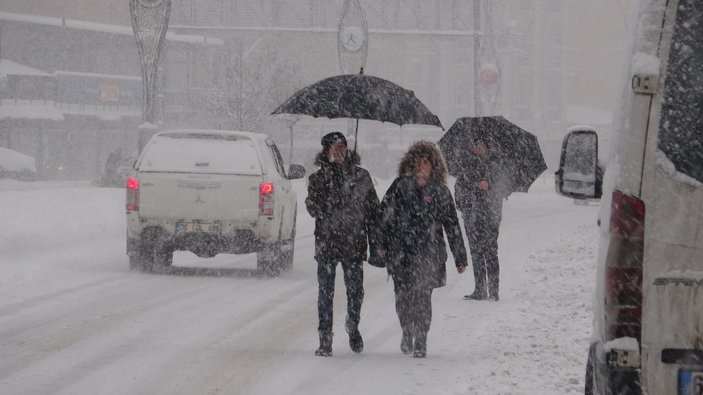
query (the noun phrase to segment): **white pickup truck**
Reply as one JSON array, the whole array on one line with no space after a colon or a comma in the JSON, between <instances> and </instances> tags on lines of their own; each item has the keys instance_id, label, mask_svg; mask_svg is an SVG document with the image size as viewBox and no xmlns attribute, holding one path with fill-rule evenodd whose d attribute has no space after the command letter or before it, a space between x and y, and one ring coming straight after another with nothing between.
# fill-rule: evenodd
<instances>
[{"instance_id":1,"label":"white pickup truck","mask_svg":"<svg viewBox=\"0 0 703 395\"><path fill-rule=\"evenodd\" d=\"M305 171L301 165L292 165L287 170L275 143L264 134L242 132L189 130L160 132L151 138L135 163L132 176L128 178L126 191L127 247L130 267L149 271L155 267L171 265L174 250L188 250L201 257L211 257L221 253L239 254L257 252L257 266L259 270L272 275L292 266L296 223L297 199L290 180L304 177Z\"/></svg>"}]
</instances>

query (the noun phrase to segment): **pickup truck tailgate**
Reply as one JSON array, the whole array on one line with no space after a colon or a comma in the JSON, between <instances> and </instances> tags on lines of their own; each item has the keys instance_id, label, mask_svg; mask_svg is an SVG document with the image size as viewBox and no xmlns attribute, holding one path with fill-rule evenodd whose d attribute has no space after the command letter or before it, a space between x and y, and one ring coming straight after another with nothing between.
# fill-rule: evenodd
<instances>
[{"instance_id":1,"label":"pickup truck tailgate","mask_svg":"<svg viewBox=\"0 0 703 395\"><path fill-rule=\"evenodd\" d=\"M247 175L188 173L144 172L139 174L140 191L139 204L140 217L180 220L218 220L235 223L250 224L258 220L259 190L263 177L259 175Z\"/></svg>"}]
</instances>

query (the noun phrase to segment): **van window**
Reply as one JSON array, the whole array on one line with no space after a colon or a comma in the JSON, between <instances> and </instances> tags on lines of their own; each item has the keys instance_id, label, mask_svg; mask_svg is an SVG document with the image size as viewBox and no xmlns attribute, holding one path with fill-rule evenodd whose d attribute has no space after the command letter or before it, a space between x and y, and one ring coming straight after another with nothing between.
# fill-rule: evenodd
<instances>
[{"instance_id":1,"label":"van window","mask_svg":"<svg viewBox=\"0 0 703 395\"><path fill-rule=\"evenodd\" d=\"M679 3L676 22L674 29L664 90L664 100L661 113L659 147L673 163L677 171L703 182L703 39L703 2L696 0L684 0Z\"/></svg>"},{"instance_id":2,"label":"van window","mask_svg":"<svg viewBox=\"0 0 703 395\"><path fill-rule=\"evenodd\" d=\"M169 133L158 136L149 144L139 165L139 171L158 171L200 173L222 173L252 175L261 175L262 171L257 150L253 141L247 137L216 134L212 133Z\"/></svg>"}]
</instances>

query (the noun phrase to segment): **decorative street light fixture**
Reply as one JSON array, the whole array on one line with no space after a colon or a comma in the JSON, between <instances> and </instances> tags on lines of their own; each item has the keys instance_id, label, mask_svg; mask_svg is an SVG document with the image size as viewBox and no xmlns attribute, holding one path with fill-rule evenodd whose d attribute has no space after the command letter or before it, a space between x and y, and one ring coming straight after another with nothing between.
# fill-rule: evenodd
<instances>
[{"instance_id":1,"label":"decorative street light fixture","mask_svg":"<svg viewBox=\"0 0 703 395\"><path fill-rule=\"evenodd\" d=\"M139 126L138 149L140 153L149 136L156 128L157 119L155 99L157 87L157 68L161 51L168 26L171 7L171 0L130 0L130 12L132 19L132 25L137 44L137 48L139 53L142 72L143 92L143 116L144 124Z\"/></svg>"},{"instance_id":2,"label":"decorative street light fixture","mask_svg":"<svg viewBox=\"0 0 703 395\"><path fill-rule=\"evenodd\" d=\"M492 23L492 8L493 4L489 2L486 3L487 8L481 7L483 0L474 0L474 116L494 115L499 97L501 78L502 77L498 61L497 51L495 47ZM482 28L484 22L486 26Z\"/></svg>"},{"instance_id":3,"label":"decorative street light fixture","mask_svg":"<svg viewBox=\"0 0 703 395\"><path fill-rule=\"evenodd\" d=\"M340 66L342 74L350 74L359 72L363 72L366 62L368 47L368 31L367 24L364 12L358 0L345 0L339 23L338 32L338 51Z\"/></svg>"},{"instance_id":4,"label":"decorative street light fixture","mask_svg":"<svg viewBox=\"0 0 703 395\"><path fill-rule=\"evenodd\" d=\"M340 67L342 74L364 73L368 49L368 28L364 12L358 0L345 0L340 18L338 29L338 52ZM351 119L347 121L347 135L351 134L353 121ZM356 123L357 132L359 120L357 118ZM356 151L357 142L355 138L354 145Z\"/></svg>"}]
</instances>

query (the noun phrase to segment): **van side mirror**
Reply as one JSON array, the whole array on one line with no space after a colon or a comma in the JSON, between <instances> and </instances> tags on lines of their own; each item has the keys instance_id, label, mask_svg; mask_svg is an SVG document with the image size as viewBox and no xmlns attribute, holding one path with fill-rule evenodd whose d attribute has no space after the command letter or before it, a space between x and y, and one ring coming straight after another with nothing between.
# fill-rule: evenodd
<instances>
[{"instance_id":1,"label":"van side mirror","mask_svg":"<svg viewBox=\"0 0 703 395\"><path fill-rule=\"evenodd\" d=\"M288 175L288 179L299 179L304 177L305 175L305 168L301 165L295 164L291 164L289 168Z\"/></svg>"},{"instance_id":2,"label":"van side mirror","mask_svg":"<svg viewBox=\"0 0 703 395\"><path fill-rule=\"evenodd\" d=\"M602 194L602 170L598 165L598 138L596 132L592 130L573 130L566 135L562 145L559 169L555 174L555 187L558 194L576 199L600 198Z\"/></svg>"}]
</instances>

